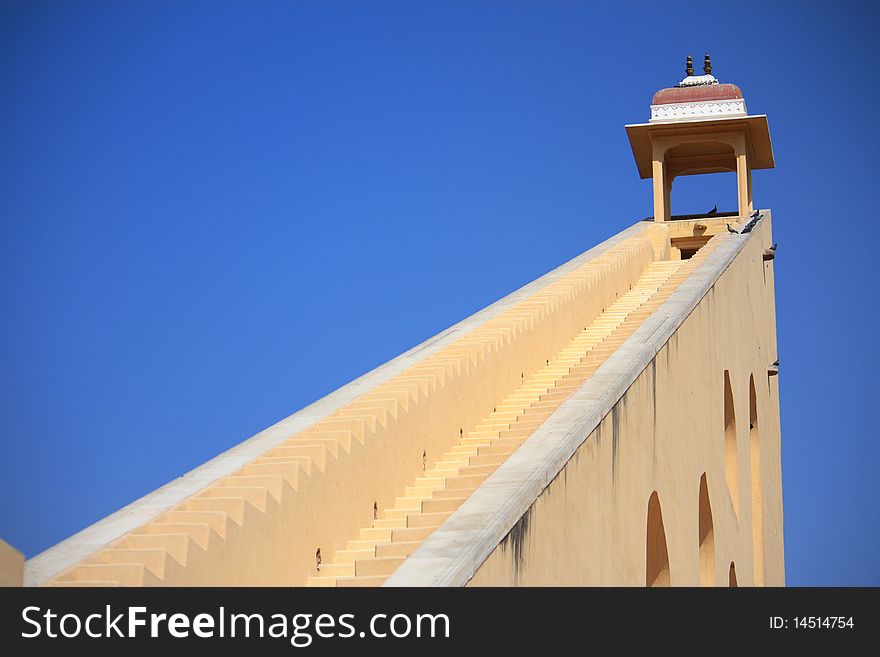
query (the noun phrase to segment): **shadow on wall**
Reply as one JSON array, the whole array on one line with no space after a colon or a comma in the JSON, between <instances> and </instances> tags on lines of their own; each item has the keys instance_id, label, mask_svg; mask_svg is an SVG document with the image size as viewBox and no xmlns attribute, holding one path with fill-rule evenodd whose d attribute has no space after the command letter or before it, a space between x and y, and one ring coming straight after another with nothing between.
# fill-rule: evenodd
<instances>
[{"instance_id":1,"label":"shadow on wall","mask_svg":"<svg viewBox=\"0 0 880 657\"><path fill-rule=\"evenodd\" d=\"M759 586L764 586L763 549L762 502L761 479L761 456L757 409L756 391L753 374L749 381L749 400L750 410L749 431L751 484L753 543L754 585Z\"/></svg>"},{"instance_id":2,"label":"shadow on wall","mask_svg":"<svg viewBox=\"0 0 880 657\"><path fill-rule=\"evenodd\" d=\"M647 518L646 565L646 586L653 587L670 587L670 577L667 546L661 508L658 495L655 490L649 498Z\"/></svg>"},{"instance_id":3,"label":"shadow on wall","mask_svg":"<svg viewBox=\"0 0 880 657\"><path fill-rule=\"evenodd\" d=\"M725 472L727 484L735 514L738 518L739 514L738 460L737 455L737 438L734 400L729 370L724 370L724 430L725 452Z\"/></svg>"},{"instance_id":4,"label":"shadow on wall","mask_svg":"<svg viewBox=\"0 0 880 657\"><path fill-rule=\"evenodd\" d=\"M714 527L707 483L707 474L703 473L700 480L699 491L699 543L700 565L700 580L701 586L710 587L715 585L715 560Z\"/></svg>"}]
</instances>

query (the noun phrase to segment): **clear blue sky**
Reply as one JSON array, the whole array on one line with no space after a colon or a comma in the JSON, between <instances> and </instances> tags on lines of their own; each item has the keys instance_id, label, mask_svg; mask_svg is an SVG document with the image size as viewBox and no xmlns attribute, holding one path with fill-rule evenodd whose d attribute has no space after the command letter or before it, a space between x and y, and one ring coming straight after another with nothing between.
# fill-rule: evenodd
<instances>
[{"instance_id":1,"label":"clear blue sky","mask_svg":"<svg viewBox=\"0 0 880 657\"><path fill-rule=\"evenodd\" d=\"M877 464L880 460L877 424L878 132L871 128L880 106L878 10L872 3L606 3L544 2L52 2L28 0L0 4L0 489L0 535L32 556L450 325L651 213L650 181L639 181L623 125L646 120L652 92L682 78L684 55L711 51L716 77L741 84L751 113L768 113L778 169L755 174L756 202L774 211L781 394L787 579L790 585L880 584ZM674 212L735 207L733 180L720 176L676 182Z\"/></svg>"}]
</instances>

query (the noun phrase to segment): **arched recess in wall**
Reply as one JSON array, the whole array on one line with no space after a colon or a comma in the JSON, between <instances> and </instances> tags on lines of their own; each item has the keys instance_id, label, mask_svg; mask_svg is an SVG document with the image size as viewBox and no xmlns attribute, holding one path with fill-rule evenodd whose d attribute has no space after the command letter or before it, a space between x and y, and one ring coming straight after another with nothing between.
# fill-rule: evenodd
<instances>
[{"instance_id":1,"label":"arched recess in wall","mask_svg":"<svg viewBox=\"0 0 880 657\"><path fill-rule=\"evenodd\" d=\"M700 580L701 586L715 586L715 560L714 527L706 477L706 472L700 478L699 497L699 544L700 566Z\"/></svg>"},{"instance_id":2,"label":"arched recess in wall","mask_svg":"<svg viewBox=\"0 0 880 657\"><path fill-rule=\"evenodd\" d=\"M658 495L655 490L649 497L647 519L646 550L646 586L651 587L671 586L667 546L661 508Z\"/></svg>"},{"instance_id":3,"label":"arched recess in wall","mask_svg":"<svg viewBox=\"0 0 880 657\"><path fill-rule=\"evenodd\" d=\"M735 513L739 514L738 462L737 457L737 439L734 401L729 370L724 370L724 439L725 461L725 477Z\"/></svg>"},{"instance_id":4,"label":"arched recess in wall","mask_svg":"<svg viewBox=\"0 0 880 657\"><path fill-rule=\"evenodd\" d=\"M761 481L761 455L756 393L753 374L751 375L749 385L749 430L752 513L754 575L756 587L764 585L763 550L762 500Z\"/></svg>"},{"instance_id":5,"label":"arched recess in wall","mask_svg":"<svg viewBox=\"0 0 880 657\"><path fill-rule=\"evenodd\" d=\"M734 588L738 587L737 582L736 571L734 562L731 562L729 568L729 587Z\"/></svg>"}]
</instances>

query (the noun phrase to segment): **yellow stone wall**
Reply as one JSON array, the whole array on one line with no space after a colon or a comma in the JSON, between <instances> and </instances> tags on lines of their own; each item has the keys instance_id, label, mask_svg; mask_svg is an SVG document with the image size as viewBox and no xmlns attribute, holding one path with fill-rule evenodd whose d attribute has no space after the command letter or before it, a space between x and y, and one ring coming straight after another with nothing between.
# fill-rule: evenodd
<instances>
[{"instance_id":1,"label":"yellow stone wall","mask_svg":"<svg viewBox=\"0 0 880 657\"><path fill-rule=\"evenodd\" d=\"M394 547L411 549L438 528L394 505L451 449L477 453L463 469L478 487L505 448L485 445L470 433L546 368L555 371L554 359L596 324L607 325L620 299L632 295L671 265L676 284L658 296L664 298L728 236L722 220L665 224L640 222L587 256L574 261L457 333L442 348L431 350L434 338L412 352L411 365L381 380L381 369L364 376L363 394L326 411L302 410L309 422L229 468L224 454L185 478L199 484L182 496L173 483L31 560L31 584L67 586L100 585L302 585L313 579L324 585L379 584L407 555ZM783 584L777 379L767 377L767 365L776 359L772 263L763 263L760 253L770 242L769 217L666 345L473 577L471 585L645 584L648 499L656 490L668 549L668 581L675 585L700 583L699 498L701 476L705 472L712 513L715 583L726 584L730 562L735 562L739 583L753 582L753 509L762 509L764 582ZM665 262L681 257L670 240L704 238L719 237L688 264ZM737 436L727 431L732 455L725 465L724 370L729 370ZM343 562L375 538L386 541L381 550L391 559L362 558L355 566ZM754 375L759 455L750 447L749 375ZM740 498L737 517L728 490L728 473L734 473ZM457 502L434 498L427 503L453 517ZM602 359L616 349L614 339L596 350ZM545 396L562 401L571 391L561 388ZM760 481L761 501L756 508L750 500ZM760 464L761 476L752 483L751 463ZM316 570L316 549L320 548L324 569ZM651 311L637 310L631 317L646 318Z\"/></svg>"},{"instance_id":2,"label":"yellow stone wall","mask_svg":"<svg viewBox=\"0 0 880 657\"><path fill-rule=\"evenodd\" d=\"M486 561L470 581L471 586L552 585L646 585L649 501L655 492L660 506L668 558L668 577L655 580L677 586L728 585L731 562L739 585L784 586L782 493L778 377L768 375L768 365L777 360L773 264L762 260L763 250L772 243L770 218L759 223L752 238L644 371ZM705 473L713 527L702 547L704 571L701 581L700 486ZM729 373L735 423L728 449L725 444L725 370Z\"/></svg>"},{"instance_id":3,"label":"yellow stone wall","mask_svg":"<svg viewBox=\"0 0 880 657\"><path fill-rule=\"evenodd\" d=\"M39 584L76 585L110 582L133 585L302 585L315 571L315 552L319 547L326 562L372 519L374 504L386 509L416 477L524 380L540 368L612 302L631 287L662 249L663 227L642 222L626 238L497 315L453 343L296 434L225 477L214 482L128 533L95 547L90 555ZM63 544L49 551L70 547Z\"/></svg>"},{"instance_id":4,"label":"yellow stone wall","mask_svg":"<svg viewBox=\"0 0 880 657\"><path fill-rule=\"evenodd\" d=\"M23 574L25 560L23 555L8 544L0 539L0 587L5 587L22 586Z\"/></svg>"}]
</instances>

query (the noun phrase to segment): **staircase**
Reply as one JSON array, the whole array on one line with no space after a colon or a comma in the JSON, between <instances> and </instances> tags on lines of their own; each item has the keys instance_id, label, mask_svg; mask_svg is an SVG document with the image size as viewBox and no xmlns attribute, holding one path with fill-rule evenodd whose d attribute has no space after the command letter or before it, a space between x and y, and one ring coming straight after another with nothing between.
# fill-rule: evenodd
<instances>
[{"instance_id":1,"label":"staircase","mask_svg":"<svg viewBox=\"0 0 880 657\"><path fill-rule=\"evenodd\" d=\"M382 584L413 550L459 507L476 488L604 362L728 234L716 235L688 261L654 261L655 252L643 234L624 240L437 352L172 506L43 582L43 586L127 586L258 585L373 586ZM534 362L535 351L517 385L515 371L496 377L511 353L537 345L553 345L543 367ZM596 318L582 329L577 313ZM323 546L323 560L318 571L315 548ZM495 381L500 381L504 391L495 395ZM361 476L368 466L370 478Z\"/></svg>"},{"instance_id":2,"label":"staircase","mask_svg":"<svg viewBox=\"0 0 880 657\"><path fill-rule=\"evenodd\" d=\"M719 235L690 259L682 261L655 261L648 266L636 284L607 308L541 369L528 378L471 431L461 435L460 440L412 482L392 506L378 513L370 526L365 527L306 581L308 586L340 587L381 585L426 538L446 520L494 470L564 402L572 392L580 387L599 367L678 286L717 245L724 236Z\"/></svg>"}]
</instances>

